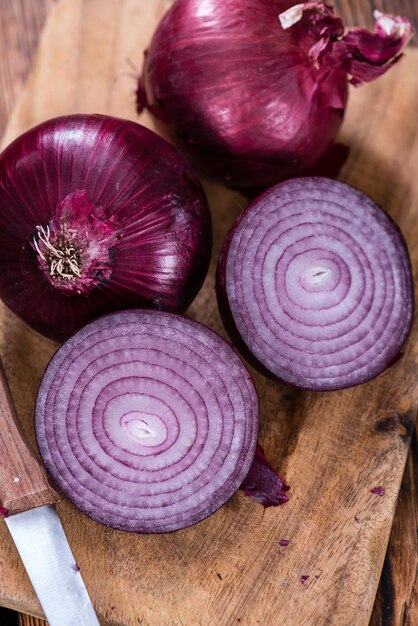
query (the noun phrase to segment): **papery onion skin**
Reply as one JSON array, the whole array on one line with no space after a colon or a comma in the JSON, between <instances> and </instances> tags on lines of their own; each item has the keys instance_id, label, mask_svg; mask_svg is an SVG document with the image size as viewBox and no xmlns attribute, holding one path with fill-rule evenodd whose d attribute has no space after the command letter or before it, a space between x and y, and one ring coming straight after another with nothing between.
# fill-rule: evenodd
<instances>
[{"instance_id":1,"label":"papery onion skin","mask_svg":"<svg viewBox=\"0 0 418 626\"><path fill-rule=\"evenodd\" d=\"M196 169L236 189L264 188L287 178L305 173L318 163L331 147L341 126L348 97L348 81L358 85L381 75L396 61L411 32L410 24L405 18L377 15L376 33L353 28L344 34L344 25L327 4L317 1L299 4L299 16L289 28L282 28L278 16L296 3L288 0L176 0L160 23L146 52L137 94L138 112L146 106L155 117L161 132L173 141Z\"/></svg>"},{"instance_id":2,"label":"papery onion skin","mask_svg":"<svg viewBox=\"0 0 418 626\"><path fill-rule=\"evenodd\" d=\"M285 504L289 499L286 493L290 488L279 475L267 460L263 449L261 445L257 444L254 460L249 471L240 488L245 494L245 495L254 499L266 508L273 506L279 506Z\"/></svg>"},{"instance_id":3,"label":"papery onion skin","mask_svg":"<svg viewBox=\"0 0 418 626\"><path fill-rule=\"evenodd\" d=\"M395 361L410 332L414 309L414 287L410 259L403 235L393 220L365 194L344 183L319 178L297 178L278 184L261 195L241 215L226 236L218 261L216 289L219 307L224 324L234 344L247 360L264 375L297 388L321 391L337 390L363 383L377 376Z\"/></svg>"},{"instance_id":4,"label":"papery onion skin","mask_svg":"<svg viewBox=\"0 0 418 626\"><path fill-rule=\"evenodd\" d=\"M211 218L202 186L194 173L171 145L146 128L130 121L99 115L71 115L49 120L30 130L14 141L0 156L0 296L7 306L37 331L57 341L62 341L91 319L117 309L148 307L177 312L184 311L200 289L208 268L211 250Z\"/></svg>"},{"instance_id":5,"label":"papery onion skin","mask_svg":"<svg viewBox=\"0 0 418 626\"><path fill-rule=\"evenodd\" d=\"M38 392L35 415L36 433L40 453L52 479L80 510L96 521L120 530L147 533L170 532L197 523L221 507L243 483L254 459L258 430L258 400L252 379L239 357L223 339L201 324L178 315L150 310L131 310L109 314L88 324L61 346L47 367Z\"/></svg>"}]
</instances>

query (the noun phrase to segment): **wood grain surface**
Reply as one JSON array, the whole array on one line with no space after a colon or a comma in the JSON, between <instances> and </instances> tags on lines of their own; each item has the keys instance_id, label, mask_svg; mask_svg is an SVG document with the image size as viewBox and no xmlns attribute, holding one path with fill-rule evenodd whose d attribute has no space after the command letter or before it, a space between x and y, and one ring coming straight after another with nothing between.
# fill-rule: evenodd
<instances>
[{"instance_id":1,"label":"wood grain surface","mask_svg":"<svg viewBox=\"0 0 418 626\"><path fill-rule=\"evenodd\" d=\"M240 494L207 521L179 533L158 537L133 536L103 528L82 516L65 500L58 509L104 626L224 624L364 624L368 622L380 573L417 408L416 369L416 326L406 353L399 365L376 381L355 389L329 394L300 393L283 388L255 376L262 409L261 442L292 487L290 502L282 508L266 511ZM164 11L168 3L108 0L105 6L97 0L64 0L51 11L31 77L11 115L4 143L35 122L60 113L82 111L105 112L136 119L134 108L135 70L140 64L140 54L159 15ZM418 188L414 167L418 154L418 140L409 120L414 118L418 94L417 53L411 50L407 59L379 82L353 92L343 134L353 149L342 178L366 191L398 220L410 245L415 271L418 266L417 232ZM414 624L418 603L413 591L416 566L416 513L414 465L410 456L381 586L372 624ZM2 307L0 349L25 432L34 446L32 411L37 385L55 344L35 334ZM0 604L42 615L4 526L0 530ZM206 186L215 217L215 256L226 229L244 205L243 197L208 182ZM189 314L222 332L214 303L212 271ZM369 489L380 484L386 489L384 498L371 494ZM290 539L288 548L279 548L279 538ZM302 585L300 575L310 576Z\"/></svg>"},{"instance_id":2,"label":"wood grain surface","mask_svg":"<svg viewBox=\"0 0 418 626\"><path fill-rule=\"evenodd\" d=\"M48 482L45 469L36 458L32 450L27 444L18 420L2 365L0 361L0 457L2 461L0 465L0 504L4 515L12 515L41 505L54 503L58 501L58 495L51 487Z\"/></svg>"},{"instance_id":3,"label":"wood grain surface","mask_svg":"<svg viewBox=\"0 0 418 626\"><path fill-rule=\"evenodd\" d=\"M418 597L417 570L418 538L417 534L418 522L418 447L417 434L415 430L400 492L388 549L371 619L370 626L416 626L418 622Z\"/></svg>"},{"instance_id":4,"label":"wood grain surface","mask_svg":"<svg viewBox=\"0 0 418 626\"><path fill-rule=\"evenodd\" d=\"M47 622L43 619L28 615L23 614L19 614L19 626L47 626Z\"/></svg>"},{"instance_id":5,"label":"wood grain surface","mask_svg":"<svg viewBox=\"0 0 418 626\"><path fill-rule=\"evenodd\" d=\"M54 0L0 0L0 133L4 130L8 117L14 105L17 95L22 87L30 69L39 34L49 9Z\"/></svg>"}]
</instances>

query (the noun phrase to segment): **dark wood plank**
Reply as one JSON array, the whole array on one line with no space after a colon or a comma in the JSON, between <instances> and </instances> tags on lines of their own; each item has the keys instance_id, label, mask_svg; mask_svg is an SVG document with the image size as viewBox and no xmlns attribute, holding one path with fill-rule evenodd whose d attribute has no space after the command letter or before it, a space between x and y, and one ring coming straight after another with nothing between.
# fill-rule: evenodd
<instances>
[{"instance_id":1,"label":"dark wood plank","mask_svg":"<svg viewBox=\"0 0 418 626\"><path fill-rule=\"evenodd\" d=\"M418 448L417 433L415 430L400 493L389 545L371 620L369 626L413 626L418 624L418 590L417 586L418 546L417 530L418 514Z\"/></svg>"},{"instance_id":2,"label":"dark wood plank","mask_svg":"<svg viewBox=\"0 0 418 626\"><path fill-rule=\"evenodd\" d=\"M48 624L45 620L35 617L27 615L21 614L19 616L19 626L48 626Z\"/></svg>"}]
</instances>

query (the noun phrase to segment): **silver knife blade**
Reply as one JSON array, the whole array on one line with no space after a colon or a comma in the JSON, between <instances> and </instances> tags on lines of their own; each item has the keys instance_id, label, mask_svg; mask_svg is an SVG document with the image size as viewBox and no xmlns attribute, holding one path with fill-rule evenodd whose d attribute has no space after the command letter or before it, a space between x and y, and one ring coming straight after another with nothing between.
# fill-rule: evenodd
<instances>
[{"instance_id":1,"label":"silver knife blade","mask_svg":"<svg viewBox=\"0 0 418 626\"><path fill-rule=\"evenodd\" d=\"M86 589L77 564L72 553L54 505L44 505L4 518L50 626L100 626Z\"/></svg>"}]
</instances>

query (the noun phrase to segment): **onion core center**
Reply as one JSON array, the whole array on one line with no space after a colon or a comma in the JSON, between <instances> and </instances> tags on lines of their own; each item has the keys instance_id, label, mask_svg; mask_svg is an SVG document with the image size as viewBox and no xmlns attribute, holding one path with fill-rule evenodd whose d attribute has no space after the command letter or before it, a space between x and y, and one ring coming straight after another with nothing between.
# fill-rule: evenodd
<instances>
[{"instance_id":1,"label":"onion core center","mask_svg":"<svg viewBox=\"0 0 418 626\"><path fill-rule=\"evenodd\" d=\"M279 261L277 279L279 283L284 273L287 294L293 303L308 309L326 306L332 304L329 299L339 301L346 291L345 287L350 281L350 273L346 265L339 256L326 249L313 249L298 254L289 262Z\"/></svg>"},{"instance_id":2,"label":"onion core center","mask_svg":"<svg viewBox=\"0 0 418 626\"><path fill-rule=\"evenodd\" d=\"M129 438L145 446L153 447L161 444L167 439L167 429L163 420L157 415L150 414L139 411L130 411L121 417L120 421L120 425Z\"/></svg>"},{"instance_id":3,"label":"onion core center","mask_svg":"<svg viewBox=\"0 0 418 626\"><path fill-rule=\"evenodd\" d=\"M301 274L300 278L300 282L303 288L307 291L328 291L334 288L338 285L341 275L338 264L330 259L319 259L316 263L309 264Z\"/></svg>"}]
</instances>

